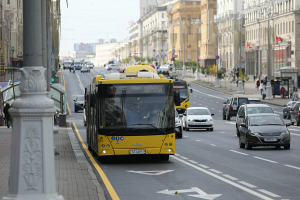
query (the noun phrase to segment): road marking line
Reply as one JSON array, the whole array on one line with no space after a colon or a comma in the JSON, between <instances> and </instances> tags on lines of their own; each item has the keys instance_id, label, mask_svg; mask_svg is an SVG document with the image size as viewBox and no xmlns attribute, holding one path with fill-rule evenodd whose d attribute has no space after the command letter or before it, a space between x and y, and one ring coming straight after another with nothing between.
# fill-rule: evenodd
<instances>
[{"instance_id":1,"label":"road marking line","mask_svg":"<svg viewBox=\"0 0 300 200\"><path fill-rule=\"evenodd\" d=\"M275 198L278 197L282 197L278 195L271 192L267 191L263 189L258 189L258 191L259 191L266 194Z\"/></svg>"},{"instance_id":2,"label":"road marking line","mask_svg":"<svg viewBox=\"0 0 300 200\"><path fill-rule=\"evenodd\" d=\"M200 140L195 140L198 141L202 141Z\"/></svg>"},{"instance_id":3,"label":"road marking line","mask_svg":"<svg viewBox=\"0 0 300 200\"><path fill-rule=\"evenodd\" d=\"M190 161L192 163L197 164L198 162L191 160L187 160Z\"/></svg>"},{"instance_id":4,"label":"road marking line","mask_svg":"<svg viewBox=\"0 0 300 200\"><path fill-rule=\"evenodd\" d=\"M266 159L254 156L253 157L255 158L269 162L274 163L278 163L278 162Z\"/></svg>"},{"instance_id":5,"label":"road marking line","mask_svg":"<svg viewBox=\"0 0 300 200\"><path fill-rule=\"evenodd\" d=\"M227 133L225 132L220 132L223 133Z\"/></svg>"},{"instance_id":6,"label":"road marking line","mask_svg":"<svg viewBox=\"0 0 300 200\"><path fill-rule=\"evenodd\" d=\"M72 115L70 109L69 110L69 106L68 102L66 102L68 111L70 115Z\"/></svg>"},{"instance_id":7,"label":"road marking line","mask_svg":"<svg viewBox=\"0 0 300 200\"><path fill-rule=\"evenodd\" d=\"M298 129L289 129L287 130L299 131Z\"/></svg>"},{"instance_id":8,"label":"road marking line","mask_svg":"<svg viewBox=\"0 0 300 200\"><path fill-rule=\"evenodd\" d=\"M181 158L186 160L189 159L183 156L181 156Z\"/></svg>"},{"instance_id":9,"label":"road marking line","mask_svg":"<svg viewBox=\"0 0 300 200\"><path fill-rule=\"evenodd\" d=\"M170 156L173 158L191 167L209 175L220 180L233 186L251 194L265 200L272 200L272 199L255 191L238 184L222 177L209 171L205 169L203 169L197 166L183 160L175 156Z\"/></svg>"},{"instance_id":10,"label":"road marking line","mask_svg":"<svg viewBox=\"0 0 300 200\"><path fill-rule=\"evenodd\" d=\"M234 124L235 125L237 123L231 122L225 122L229 124Z\"/></svg>"},{"instance_id":11,"label":"road marking line","mask_svg":"<svg viewBox=\"0 0 300 200\"><path fill-rule=\"evenodd\" d=\"M296 136L300 136L300 134L290 133L292 135Z\"/></svg>"},{"instance_id":12,"label":"road marking line","mask_svg":"<svg viewBox=\"0 0 300 200\"><path fill-rule=\"evenodd\" d=\"M110 195L113 200L120 200L120 199L115 191L107 177L101 168L97 163L93 157L90 152L87 148L79 133L77 128L74 122L72 124L79 139L87 155L94 166L98 173L102 179Z\"/></svg>"},{"instance_id":13,"label":"road marking line","mask_svg":"<svg viewBox=\"0 0 300 200\"><path fill-rule=\"evenodd\" d=\"M219 174L223 172L221 172L219 171L214 169L208 169L211 171Z\"/></svg>"},{"instance_id":14,"label":"road marking line","mask_svg":"<svg viewBox=\"0 0 300 200\"><path fill-rule=\"evenodd\" d=\"M223 176L235 181L238 180L238 179L229 175L223 175Z\"/></svg>"},{"instance_id":15,"label":"road marking line","mask_svg":"<svg viewBox=\"0 0 300 200\"><path fill-rule=\"evenodd\" d=\"M300 168L298 167L293 166L289 165L285 165L285 166L296 169L300 170Z\"/></svg>"},{"instance_id":16,"label":"road marking line","mask_svg":"<svg viewBox=\"0 0 300 200\"><path fill-rule=\"evenodd\" d=\"M215 146L217 145L211 144L209 145L213 146Z\"/></svg>"},{"instance_id":17,"label":"road marking line","mask_svg":"<svg viewBox=\"0 0 300 200\"><path fill-rule=\"evenodd\" d=\"M213 109L215 108L210 108Z\"/></svg>"},{"instance_id":18,"label":"road marking line","mask_svg":"<svg viewBox=\"0 0 300 200\"><path fill-rule=\"evenodd\" d=\"M240 183L247 186L251 188L255 188L257 187L253 185L243 181L239 181L239 183Z\"/></svg>"},{"instance_id":19,"label":"road marking line","mask_svg":"<svg viewBox=\"0 0 300 200\"><path fill-rule=\"evenodd\" d=\"M181 156L177 153L175 153L176 156Z\"/></svg>"},{"instance_id":20,"label":"road marking line","mask_svg":"<svg viewBox=\"0 0 300 200\"><path fill-rule=\"evenodd\" d=\"M238 151L232 150L229 151L233 152L244 155L248 155L250 154L243 153Z\"/></svg>"},{"instance_id":21,"label":"road marking line","mask_svg":"<svg viewBox=\"0 0 300 200\"><path fill-rule=\"evenodd\" d=\"M210 167L200 164L198 164L199 166L207 169L208 168Z\"/></svg>"}]
</instances>

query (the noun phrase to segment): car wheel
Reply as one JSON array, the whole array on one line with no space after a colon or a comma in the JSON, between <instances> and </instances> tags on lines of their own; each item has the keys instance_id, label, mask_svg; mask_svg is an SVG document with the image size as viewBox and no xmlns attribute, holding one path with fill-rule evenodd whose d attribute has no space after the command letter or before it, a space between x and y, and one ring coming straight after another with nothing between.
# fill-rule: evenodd
<instances>
[{"instance_id":1,"label":"car wheel","mask_svg":"<svg viewBox=\"0 0 300 200\"><path fill-rule=\"evenodd\" d=\"M247 150L251 150L252 149L252 145L250 145L246 137L245 147Z\"/></svg>"},{"instance_id":2,"label":"car wheel","mask_svg":"<svg viewBox=\"0 0 300 200\"><path fill-rule=\"evenodd\" d=\"M296 125L299 126L300 124L299 119L296 119Z\"/></svg>"},{"instance_id":3,"label":"car wheel","mask_svg":"<svg viewBox=\"0 0 300 200\"><path fill-rule=\"evenodd\" d=\"M226 116L223 111L223 120L226 120Z\"/></svg>"},{"instance_id":4,"label":"car wheel","mask_svg":"<svg viewBox=\"0 0 300 200\"><path fill-rule=\"evenodd\" d=\"M230 120L230 115L228 114L226 114L226 120L230 121L228 120Z\"/></svg>"},{"instance_id":5,"label":"car wheel","mask_svg":"<svg viewBox=\"0 0 300 200\"><path fill-rule=\"evenodd\" d=\"M238 138L240 135L238 128L236 126L236 132Z\"/></svg>"},{"instance_id":6,"label":"car wheel","mask_svg":"<svg viewBox=\"0 0 300 200\"><path fill-rule=\"evenodd\" d=\"M177 135L178 138L182 138L182 132Z\"/></svg>"},{"instance_id":7,"label":"car wheel","mask_svg":"<svg viewBox=\"0 0 300 200\"><path fill-rule=\"evenodd\" d=\"M290 118L290 121L291 125L294 125L294 121L293 123L292 118Z\"/></svg>"},{"instance_id":8,"label":"car wheel","mask_svg":"<svg viewBox=\"0 0 300 200\"><path fill-rule=\"evenodd\" d=\"M75 112L76 113L79 111L75 108L77 107L74 108Z\"/></svg>"},{"instance_id":9,"label":"car wheel","mask_svg":"<svg viewBox=\"0 0 300 200\"><path fill-rule=\"evenodd\" d=\"M245 144L241 142L241 137L239 135L239 147L241 148L245 148Z\"/></svg>"},{"instance_id":10,"label":"car wheel","mask_svg":"<svg viewBox=\"0 0 300 200\"><path fill-rule=\"evenodd\" d=\"M287 145L286 146L285 144L284 149L289 150L290 148L290 144Z\"/></svg>"},{"instance_id":11,"label":"car wheel","mask_svg":"<svg viewBox=\"0 0 300 200\"><path fill-rule=\"evenodd\" d=\"M287 114L287 119L290 119L291 117L290 113Z\"/></svg>"},{"instance_id":12,"label":"car wheel","mask_svg":"<svg viewBox=\"0 0 300 200\"><path fill-rule=\"evenodd\" d=\"M182 129L185 130L185 125L183 125Z\"/></svg>"},{"instance_id":13,"label":"car wheel","mask_svg":"<svg viewBox=\"0 0 300 200\"><path fill-rule=\"evenodd\" d=\"M283 113L283 118L286 119L288 117L284 114Z\"/></svg>"}]
</instances>

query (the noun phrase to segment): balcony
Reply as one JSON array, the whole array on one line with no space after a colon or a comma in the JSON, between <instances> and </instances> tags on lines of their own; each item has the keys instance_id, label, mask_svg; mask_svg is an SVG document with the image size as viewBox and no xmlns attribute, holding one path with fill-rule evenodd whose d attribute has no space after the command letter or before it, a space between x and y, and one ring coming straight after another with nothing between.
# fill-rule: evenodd
<instances>
[{"instance_id":1,"label":"balcony","mask_svg":"<svg viewBox=\"0 0 300 200\"><path fill-rule=\"evenodd\" d=\"M249 4L247 3L245 3L244 6L244 10L247 10L249 8Z\"/></svg>"}]
</instances>

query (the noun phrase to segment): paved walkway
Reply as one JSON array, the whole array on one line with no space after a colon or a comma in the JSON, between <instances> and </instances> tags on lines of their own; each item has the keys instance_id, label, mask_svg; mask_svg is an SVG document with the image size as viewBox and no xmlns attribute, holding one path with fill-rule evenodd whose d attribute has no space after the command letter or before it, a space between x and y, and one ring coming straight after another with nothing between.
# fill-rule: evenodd
<instances>
[{"instance_id":1,"label":"paved walkway","mask_svg":"<svg viewBox=\"0 0 300 200\"><path fill-rule=\"evenodd\" d=\"M218 88L214 87L215 85L215 77L211 76L207 77L204 75L200 73L200 80L196 81L195 79L196 75L196 73L193 74L191 71L187 71L185 79L189 81L220 92L225 93L229 95L243 97L254 98L258 98L265 102L276 105L281 106L286 105L291 99L286 98L284 99L279 96L275 96L275 98L271 100L262 100L262 95L261 97L260 91L255 88L256 85L254 80L253 79L245 82L244 89L245 93L243 94L237 94L237 84L235 83L230 83L229 79L225 80L224 79L220 81L220 86L222 87Z\"/></svg>"},{"instance_id":2,"label":"paved walkway","mask_svg":"<svg viewBox=\"0 0 300 200\"><path fill-rule=\"evenodd\" d=\"M106 200L103 190L98 181L94 173L90 164L84 159L82 157L83 154L77 152L75 156L74 151L80 151L74 149L75 146L79 146L77 140L74 140L74 134L71 128L57 128L54 135L54 143L60 155L55 155L56 177L57 184L56 185L58 194L63 195L65 200ZM12 132L12 128L8 129L7 127L1 126L0 129L0 199L7 194L8 190L8 184L10 168L10 159Z\"/></svg>"}]
</instances>

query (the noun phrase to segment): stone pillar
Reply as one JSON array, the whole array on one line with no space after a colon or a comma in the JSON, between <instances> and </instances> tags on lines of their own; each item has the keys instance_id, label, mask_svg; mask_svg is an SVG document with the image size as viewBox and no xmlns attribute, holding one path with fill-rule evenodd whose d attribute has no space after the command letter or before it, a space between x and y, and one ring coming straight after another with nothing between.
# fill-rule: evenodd
<instances>
[{"instance_id":1,"label":"stone pillar","mask_svg":"<svg viewBox=\"0 0 300 200\"><path fill-rule=\"evenodd\" d=\"M10 173L9 184L9 192L2 200L63 200L63 197L58 195L56 191L55 166L53 148L53 118L55 111L53 101L47 97L47 83L45 75L46 70L42 65L42 36L41 5L41 0L27 0L23 2L24 18L24 67L20 69L22 74L20 87L21 97L13 102L10 112L13 117L13 129Z\"/></svg>"},{"instance_id":2,"label":"stone pillar","mask_svg":"<svg viewBox=\"0 0 300 200\"><path fill-rule=\"evenodd\" d=\"M238 81L238 89L237 93L239 94L243 94L244 92L243 87L243 85L242 81Z\"/></svg>"},{"instance_id":3,"label":"stone pillar","mask_svg":"<svg viewBox=\"0 0 300 200\"><path fill-rule=\"evenodd\" d=\"M220 79L216 77L215 78L215 87L220 87Z\"/></svg>"},{"instance_id":4,"label":"stone pillar","mask_svg":"<svg viewBox=\"0 0 300 200\"><path fill-rule=\"evenodd\" d=\"M198 69L196 69L196 76L195 80L200 80L200 74Z\"/></svg>"}]
</instances>

